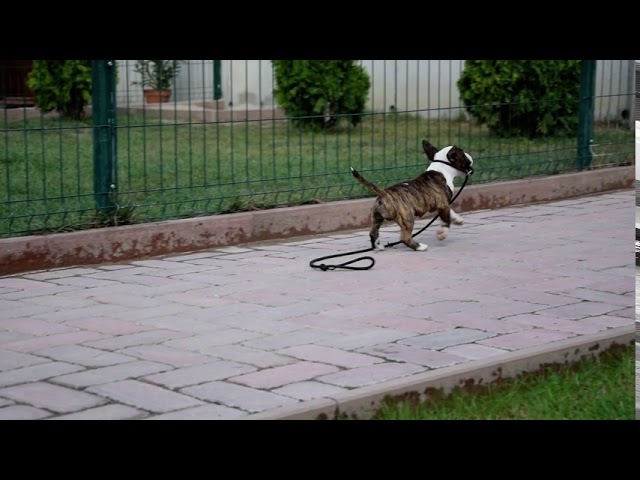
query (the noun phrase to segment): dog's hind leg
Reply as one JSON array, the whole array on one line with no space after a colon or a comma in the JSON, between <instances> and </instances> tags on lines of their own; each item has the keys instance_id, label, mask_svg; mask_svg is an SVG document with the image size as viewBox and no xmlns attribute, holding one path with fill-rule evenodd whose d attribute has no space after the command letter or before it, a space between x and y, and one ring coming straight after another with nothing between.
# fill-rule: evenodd
<instances>
[{"instance_id":1,"label":"dog's hind leg","mask_svg":"<svg viewBox=\"0 0 640 480\"><path fill-rule=\"evenodd\" d=\"M379 230L384 221L384 217L378 212L374 211L372 215L372 226L370 232L371 245L374 250L384 250L384 246L381 245L379 239Z\"/></svg>"},{"instance_id":2,"label":"dog's hind leg","mask_svg":"<svg viewBox=\"0 0 640 480\"><path fill-rule=\"evenodd\" d=\"M412 216L409 218L402 217L398 219L398 224L401 229L401 241L410 248L417 251L427 251L428 245L417 242L413 240L412 233L414 225L414 217Z\"/></svg>"}]
</instances>

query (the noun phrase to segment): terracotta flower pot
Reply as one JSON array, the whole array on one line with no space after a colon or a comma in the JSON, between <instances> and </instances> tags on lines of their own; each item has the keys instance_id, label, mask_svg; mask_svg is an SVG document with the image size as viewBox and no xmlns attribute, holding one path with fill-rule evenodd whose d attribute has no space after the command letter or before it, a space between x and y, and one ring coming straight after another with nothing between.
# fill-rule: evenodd
<instances>
[{"instance_id":1,"label":"terracotta flower pot","mask_svg":"<svg viewBox=\"0 0 640 480\"><path fill-rule=\"evenodd\" d=\"M171 90L154 90L148 89L143 92L146 103L152 104L153 103L165 103L169 101L171 94Z\"/></svg>"}]
</instances>

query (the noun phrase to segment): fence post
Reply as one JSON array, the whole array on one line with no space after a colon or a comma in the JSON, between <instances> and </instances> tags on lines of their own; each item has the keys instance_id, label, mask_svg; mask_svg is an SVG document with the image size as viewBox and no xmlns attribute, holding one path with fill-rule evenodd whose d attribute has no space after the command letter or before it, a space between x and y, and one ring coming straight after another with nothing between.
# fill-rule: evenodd
<instances>
[{"instance_id":1,"label":"fence post","mask_svg":"<svg viewBox=\"0 0 640 480\"><path fill-rule=\"evenodd\" d=\"M596 71L596 60L582 60L581 65L581 75L579 99L579 113L578 138L576 168L582 170L590 166L592 161L591 143L593 138L594 112L595 83Z\"/></svg>"},{"instance_id":2,"label":"fence post","mask_svg":"<svg viewBox=\"0 0 640 480\"><path fill-rule=\"evenodd\" d=\"M222 98L221 75L221 60L213 60L213 71L214 93L214 100L219 100Z\"/></svg>"},{"instance_id":3,"label":"fence post","mask_svg":"<svg viewBox=\"0 0 640 480\"><path fill-rule=\"evenodd\" d=\"M92 105L94 168L94 194L98 211L105 213L117 207L115 197L117 176L116 141L116 97L116 86L115 77L116 64L115 60L92 60Z\"/></svg>"}]
</instances>

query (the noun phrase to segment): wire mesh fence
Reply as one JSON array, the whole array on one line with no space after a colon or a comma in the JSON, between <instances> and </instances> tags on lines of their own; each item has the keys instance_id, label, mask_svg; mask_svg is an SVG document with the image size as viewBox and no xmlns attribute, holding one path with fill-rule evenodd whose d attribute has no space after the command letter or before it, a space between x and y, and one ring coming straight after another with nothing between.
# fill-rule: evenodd
<instances>
[{"instance_id":1,"label":"wire mesh fence","mask_svg":"<svg viewBox=\"0 0 640 480\"><path fill-rule=\"evenodd\" d=\"M190 60L181 62L177 74L167 82L170 97L165 103L148 103L136 60L118 60L116 76L115 156L113 189L108 193L116 208L105 213L96 209L94 174L96 104L86 106L84 118L68 120L55 111L44 113L38 106L26 80L32 67L29 61L0 61L0 142L0 238L235 212L366 197L371 195L351 178L350 165L378 184L385 185L415 177L428 163L419 144L423 138L440 147L456 143L473 155L475 172L469 183L486 183L576 171L576 136L555 136L506 138L495 135L486 126L476 123L462 104L456 83L464 68L464 61L373 60L360 62L372 79L366 109L357 126L345 118L328 131L298 129L274 100L275 79L270 60ZM634 162L634 136L630 114L634 106L634 61L597 61L590 169L629 165Z\"/></svg>"}]
</instances>

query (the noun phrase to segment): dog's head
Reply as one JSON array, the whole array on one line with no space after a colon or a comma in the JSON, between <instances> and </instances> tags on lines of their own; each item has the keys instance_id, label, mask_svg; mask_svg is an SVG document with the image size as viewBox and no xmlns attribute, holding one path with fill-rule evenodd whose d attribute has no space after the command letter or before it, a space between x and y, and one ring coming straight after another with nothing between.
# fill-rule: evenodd
<instances>
[{"instance_id":1,"label":"dog's head","mask_svg":"<svg viewBox=\"0 0 640 480\"><path fill-rule=\"evenodd\" d=\"M423 139L422 143L424 151L430 161L437 161L447 163L464 174L473 174L473 158L456 145L449 146L439 150L427 141Z\"/></svg>"}]
</instances>

